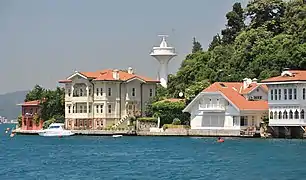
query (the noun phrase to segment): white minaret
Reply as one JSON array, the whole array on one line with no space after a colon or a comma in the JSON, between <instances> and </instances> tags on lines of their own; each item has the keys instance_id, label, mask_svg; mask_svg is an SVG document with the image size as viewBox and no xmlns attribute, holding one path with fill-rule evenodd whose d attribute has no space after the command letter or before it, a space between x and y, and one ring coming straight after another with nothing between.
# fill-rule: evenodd
<instances>
[{"instance_id":1,"label":"white minaret","mask_svg":"<svg viewBox=\"0 0 306 180\"><path fill-rule=\"evenodd\" d=\"M160 82L163 87L167 88L168 72L168 64L171 59L177 55L174 47L168 47L167 43L165 38L169 36L166 35L158 35L163 38L159 47L153 47L153 49L150 55L160 62L160 64L158 73Z\"/></svg>"}]
</instances>

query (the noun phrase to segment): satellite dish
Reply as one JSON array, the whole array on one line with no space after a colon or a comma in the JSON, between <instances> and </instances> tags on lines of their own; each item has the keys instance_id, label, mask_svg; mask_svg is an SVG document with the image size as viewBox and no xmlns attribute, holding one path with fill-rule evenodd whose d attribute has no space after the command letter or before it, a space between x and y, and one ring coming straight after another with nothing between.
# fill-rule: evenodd
<instances>
[{"instance_id":1,"label":"satellite dish","mask_svg":"<svg viewBox=\"0 0 306 180\"><path fill-rule=\"evenodd\" d=\"M183 92L180 92L179 95L179 97L183 97Z\"/></svg>"}]
</instances>

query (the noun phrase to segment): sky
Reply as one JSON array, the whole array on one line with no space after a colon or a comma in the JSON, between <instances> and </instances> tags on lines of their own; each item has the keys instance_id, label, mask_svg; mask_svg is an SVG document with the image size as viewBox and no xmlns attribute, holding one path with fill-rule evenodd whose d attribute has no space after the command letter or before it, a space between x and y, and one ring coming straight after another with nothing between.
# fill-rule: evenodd
<instances>
[{"instance_id":1,"label":"sky","mask_svg":"<svg viewBox=\"0 0 306 180\"><path fill-rule=\"evenodd\" d=\"M88 1L82 0L29 0L25 1L19 0L0 1L0 94L23 90L30 90L36 83L46 88L54 88L59 85L58 80L65 79L76 71L94 71L106 69L126 69L131 66L137 74L157 78L158 62L148 55L153 47L159 45L161 39L156 35L163 34L168 34L167 43L176 48L179 55L169 62L169 73L176 73L186 55L190 53L192 48L192 40L194 36L202 45L205 50L211 41L213 36L220 32L225 26L226 22L225 14L230 11L234 2L241 2L244 7L248 0L194 0L190 1L164 0L145 1L141 0L92 0Z\"/></svg>"}]
</instances>

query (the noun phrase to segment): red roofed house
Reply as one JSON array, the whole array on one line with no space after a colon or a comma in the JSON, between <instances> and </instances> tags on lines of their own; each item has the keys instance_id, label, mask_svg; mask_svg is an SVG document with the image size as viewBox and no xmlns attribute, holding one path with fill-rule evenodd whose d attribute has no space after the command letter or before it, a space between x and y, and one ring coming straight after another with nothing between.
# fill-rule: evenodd
<instances>
[{"instance_id":1,"label":"red roofed house","mask_svg":"<svg viewBox=\"0 0 306 180\"><path fill-rule=\"evenodd\" d=\"M36 100L34 101L30 101L19 104L17 105L21 105L22 109L22 122L21 129L24 130L41 130L43 127L43 119L42 121L39 117L41 107L40 106L40 101ZM38 118L37 120L34 118Z\"/></svg>"},{"instance_id":2,"label":"red roofed house","mask_svg":"<svg viewBox=\"0 0 306 180\"><path fill-rule=\"evenodd\" d=\"M160 81L137 75L134 73L132 68L130 68L126 71L112 70L110 69L93 72L77 72L77 71L64 80L58 81L65 85L65 125L67 129L100 129L108 127L118 128L119 127L126 127L130 122L126 120L131 116L144 114L145 107L150 98L155 97L156 85Z\"/></svg>"},{"instance_id":3,"label":"red roofed house","mask_svg":"<svg viewBox=\"0 0 306 180\"><path fill-rule=\"evenodd\" d=\"M183 111L191 113L191 122L190 120L191 129L204 130L214 132L214 135L220 135L224 134L233 135L239 135L245 131L248 130L253 133L259 128L263 116L268 113L267 88L265 85L259 85L256 79L253 80L246 78L241 82L217 82L211 85L196 96L187 106Z\"/></svg>"},{"instance_id":4,"label":"red roofed house","mask_svg":"<svg viewBox=\"0 0 306 180\"><path fill-rule=\"evenodd\" d=\"M281 75L264 80L261 82L269 87L269 98L268 102L269 108L269 126L273 126L274 132L280 136L294 136L299 137L305 131L306 121L305 117L306 103L306 70L286 70L281 73Z\"/></svg>"}]
</instances>

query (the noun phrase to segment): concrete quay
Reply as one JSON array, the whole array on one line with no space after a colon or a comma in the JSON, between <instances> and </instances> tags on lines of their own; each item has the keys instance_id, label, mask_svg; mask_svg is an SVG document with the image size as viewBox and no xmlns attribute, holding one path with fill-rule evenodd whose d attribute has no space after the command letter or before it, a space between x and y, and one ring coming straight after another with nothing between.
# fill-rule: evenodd
<instances>
[{"instance_id":1,"label":"concrete quay","mask_svg":"<svg viewBox=\"0 0 306 180\"><path fill-rule=\"evenodd\" d=\"M164 131L157 132L143 131L119 130L72 130L73 134L74 132L76 136L110 136L114 135L133 136L171 136L192 137L216 137L220 136L225 137L246 137L244 138L251 137L255 137L252 135L241 135L239 131L228 130L203 130L181 129L167 129ZM16 129L12 131L17 134L26 135L38 135L39 131L31 130L26 130Z\"/></svg>"}]
</instances>

